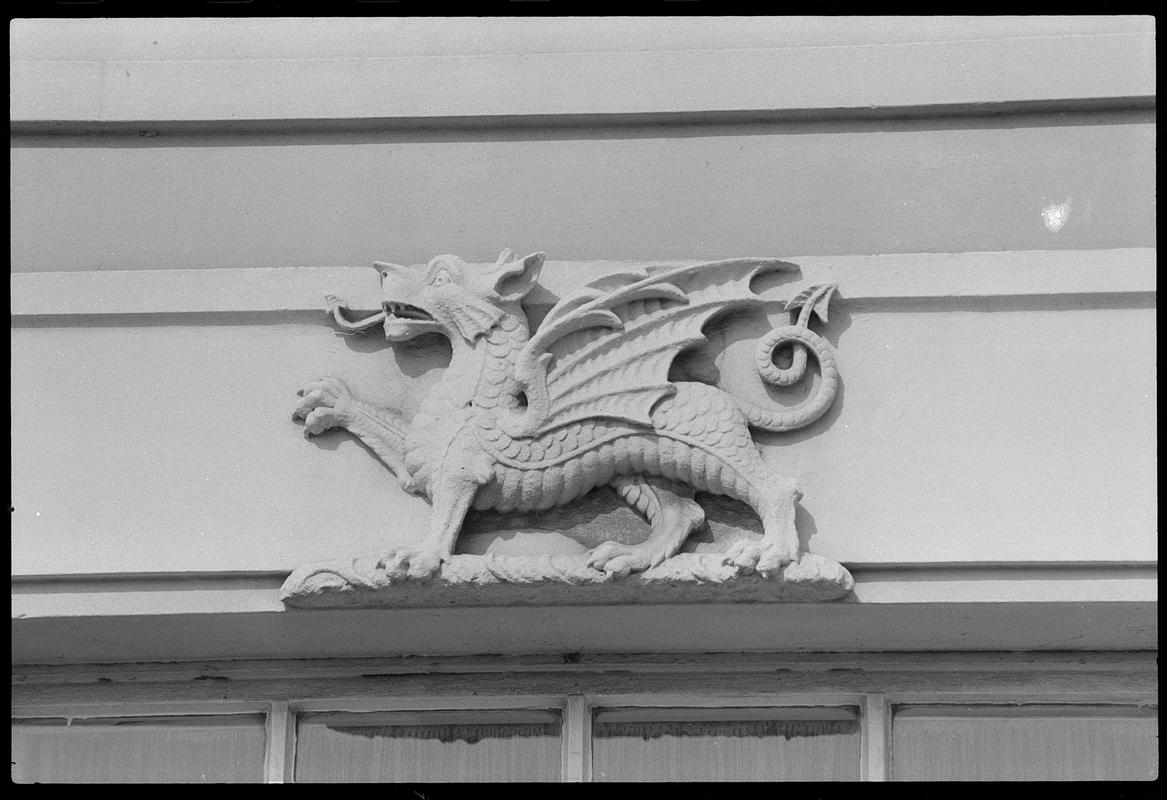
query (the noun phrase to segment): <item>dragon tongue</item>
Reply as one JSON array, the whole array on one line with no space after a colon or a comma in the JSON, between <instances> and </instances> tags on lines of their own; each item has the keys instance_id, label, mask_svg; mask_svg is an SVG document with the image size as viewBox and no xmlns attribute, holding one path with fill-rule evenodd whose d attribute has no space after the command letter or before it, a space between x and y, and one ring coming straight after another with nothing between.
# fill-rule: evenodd
<instances>
[{"instance_id":1,"label":"dragon tongue","mask_svg":"<svg viewBox=\"0 0 1167 800\"><path fill-rule=\"evenodd\" d=\"M421 309L407 304L399 303L388 303L388 310L391 315L398 318L425 321L431 321L433 317Z\"/></svg>"}]
</instances>

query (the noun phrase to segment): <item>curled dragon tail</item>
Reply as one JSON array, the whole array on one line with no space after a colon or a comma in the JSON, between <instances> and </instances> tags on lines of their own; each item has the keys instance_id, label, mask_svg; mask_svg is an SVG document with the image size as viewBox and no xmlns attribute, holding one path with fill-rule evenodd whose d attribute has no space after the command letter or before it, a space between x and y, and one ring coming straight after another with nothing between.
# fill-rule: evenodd
<instances>
[{"instance_id":1,"label":"curled dragon tail","mask_svg":"<svg viewBox=\"0 0 1167 800\"><path fill-rule=\"evenodd\" d=\"M808 288L788 303L785 310L802 309L796 324L776 328L758 341L755 352L755 364L763 381L769 385L787 387L796 384L805 377L809 350L819 364L821 379L816 392L794 408L776 410L764 408L748 401L735 398L751 426L775 432L791 431L807 426L819 419L832 405L838 389L838 371L833 347L824 339L809 329L809 321L815 313L825 322L830 299L837 287L835 283ZM773 355L776 349L784 346L792 346L792 361L789 367L781 368L774 364Z\"/></svg>"}]
</instances>

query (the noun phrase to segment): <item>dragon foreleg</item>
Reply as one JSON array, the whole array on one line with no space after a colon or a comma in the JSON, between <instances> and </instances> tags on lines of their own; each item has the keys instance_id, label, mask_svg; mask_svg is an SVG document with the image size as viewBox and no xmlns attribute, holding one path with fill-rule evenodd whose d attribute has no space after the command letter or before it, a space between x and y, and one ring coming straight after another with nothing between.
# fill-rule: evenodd
<instances>
[{"instance_id":1,"label":"dragon foreleg","mask_svg":"<svg viewBox=\"0 0 1167 800\"><path fill-rule=\"evenodd\" d=\"M454 478L442 481L435 487L432 498L433 511L429 531L420 545L393 546L381 555L377 565L392 582L407 578L426 579L438 572L442 563L450 557L463 521L478 488L478 483Z\"/></svg>"},{"instance_id":2,"label":"dragon foreleg","mask_svg":"<svg viewBox=\"0 0 1167 800\"><path fill-rule=\"evenodd\" d=\"M343 428L354 434L376 454L394 472L405 491L415 491L416 487L404 460L406 430L400 417L388 409L378 407L354 398L344 382L336 378L321 378L302 387L297 394L302 398L295 411L294 418L304 419L306 435L315 435L334 428Z\"/></svg>"},{"instance_id":3,"label":"dragon foreleg","mask_svg":"<svg viewBox=\"0 0 1167 800\"><path fill-rule=\"evenodd\" d=\"M464 429L456 434L446 455L449 461L431 483L429 492L432 508L428 531L420 543L393 546L382 555L377 566L391 582L408 578L426 579L437 573L452 553L464 519L480 487L493 478L493 461L477 442L472 431Z\"/></svg>"},{"instance_id":4,"label":"dragon foreleg","mask_svg":"<svg viewBox=\"0 0 1167 800\"><path fill-rule=\"evenodd\" d=\"M358 401L356 401L354 418L344 427L364 442L394 473L405 491L416 491L416 487L404 460L406 430L400 417L389 410Z\"/></svg>"}]
</instances>

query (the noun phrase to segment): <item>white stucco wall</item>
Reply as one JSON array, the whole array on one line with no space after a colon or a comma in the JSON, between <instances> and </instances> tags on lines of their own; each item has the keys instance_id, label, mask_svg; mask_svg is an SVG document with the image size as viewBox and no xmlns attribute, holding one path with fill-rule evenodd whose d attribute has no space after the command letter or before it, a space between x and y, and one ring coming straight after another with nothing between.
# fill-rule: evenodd
<instances>
[{"instance_id":1,"label":"white stucco wall","mask_svg":"<svg viewBox=\"0 0 1167 800\"><path fill-rule=\"evenodd\" d=\"M441 353L388 347L374 335L356 341L333 333L323 312L292 321L222 324L87 322L56 327L18 327L13 333L13 417L28 422L13 429L14 569L18 574L289 570L299 563L405 543L421 535L429 515L426 503L405 493L370 453L343 432L306 442L291 415L298 386L320 375L341 375L358 394L413 414L440 371ZM1154 339L1154 310L1141 301L1128 308L1087 295L1052 304L1038 295L1020 303L992 298L971 309L963 298L925 298L916 303L859 299L849 308L845 282L827 330L837 345L844 388L836 409L805 433L755 436L778 471L802 477L811 549L848 563L1039 562L1133 562L1155 560L1155 382L1146 347ZM770 402L751 377L752 339L734 339L720 357L724 384L756 402ZM1153 287L1150 261L1126 254L1149 291Z\"/></svg>"}]
</instances>

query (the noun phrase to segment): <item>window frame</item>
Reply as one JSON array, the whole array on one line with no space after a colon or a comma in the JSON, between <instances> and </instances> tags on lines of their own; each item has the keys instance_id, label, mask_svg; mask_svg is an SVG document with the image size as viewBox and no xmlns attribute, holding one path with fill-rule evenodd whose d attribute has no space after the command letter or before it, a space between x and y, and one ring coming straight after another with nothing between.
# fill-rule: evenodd
<instances>
[{"instance_id":1,"label":"window frame","mask_svg":"<svg viewBox=\"0 0 1167 800\"><path fill-rule=\"evenodd\" d=\"M410 669L369 671L367 662L346 664L332 660L278 669L279 677L262 677L273 665L237 663L216 670L225 681L206 680L206 674L176 674L176 665L94 665L79 673L75 667L29 668L30 675L14 670L12 719L68 716L73 718L256 714L265 715L264 782L294 782L297 715L304 713L414 712L554 710L561 715L561 782L590 782L592 767L592 720L597 710L637 709L775 709L795 707L857 707L860 732L860 782L891 780L891 725L897 708L925 705L1158 707L1157 676L1153 654L1109 654L1081 656L1028 654L1019 668L1016 656L973 654L962 660L951 655L918 654L919 661L891 656L850 658L746 655L684 658L685 663L664 666L656 656L642 661L618 656L598 665L560 664L553 668L537 659L496 662L449 660L442 666L419 664ZM178 686L228 687L240 678L248 679L247 698L174 698ZM904 689L905 684L937 685L941 678L964 687L921 690ZM519 689L536 672L542 691L525 693ZM773 680L776 672L800 672L798 678ZM858 682L863 690L838 688ZM641 686L644 690L629 690L612 685ZM1115 689L1098 689L1113 682Z\"/></svg>"}]
</instances>

